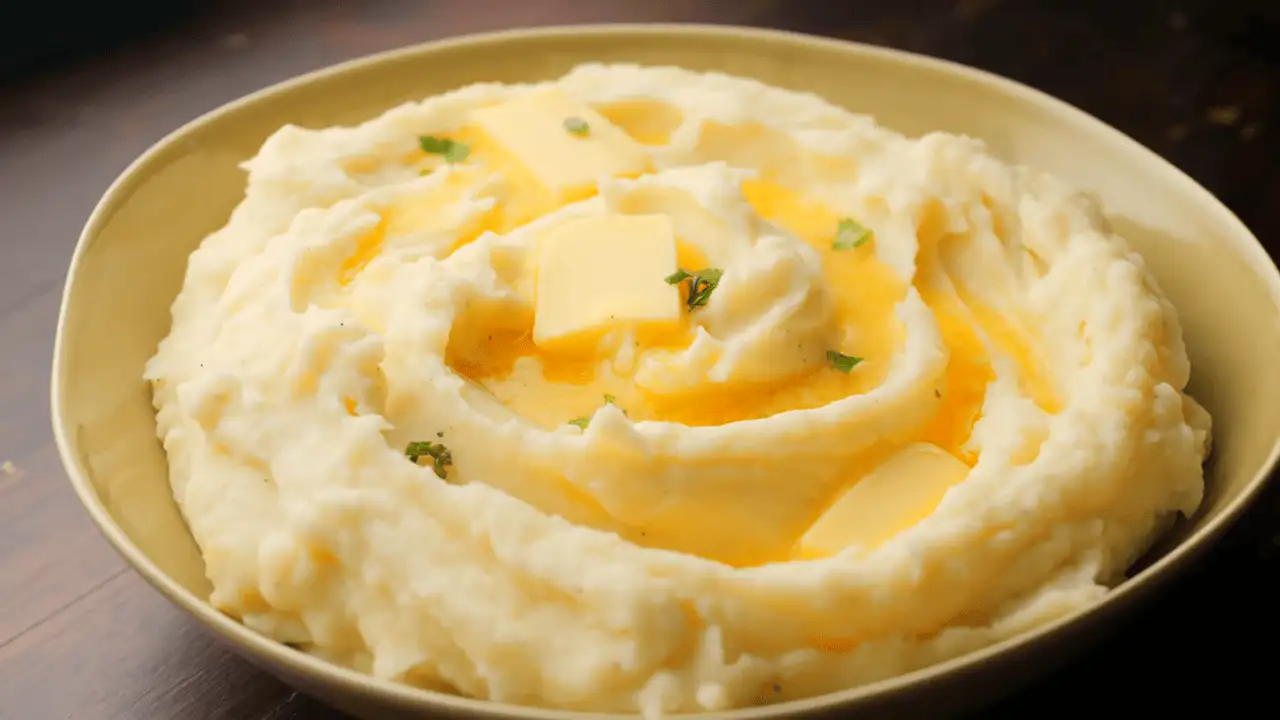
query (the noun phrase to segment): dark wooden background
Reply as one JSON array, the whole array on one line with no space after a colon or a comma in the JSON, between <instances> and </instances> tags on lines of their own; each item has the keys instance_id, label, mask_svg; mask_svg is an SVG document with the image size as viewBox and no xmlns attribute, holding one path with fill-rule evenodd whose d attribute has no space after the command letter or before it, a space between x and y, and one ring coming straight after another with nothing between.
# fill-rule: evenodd
<instances>
[{"instance_id":1,"label":"dark wooden background","mask_svg":"<svg viewBox=\"0 0 1280 720\"><path fill-rule=\"evenodd\" d=\"M0 458L0 719L11 720L70 718L335 720L341 717L231 656L129 571L91 526L65 480L50 437L47 389L53 331L64 275L78 231L101 193L126 164L162 135L206 110L268 84L354 56L450 35L511 26L600 21L688 21L748 24L805 31L918 51L983 67L1034 85L1096 114L1170 159L1220 196L1268 244L1280 234L1280 39L1276 0L1228 3L1193 0L998 0L805 2L801 0L424 0L230 0L223 2L117 0L83 8L63 2L4 2L0 14ZM1275 717L1277 653L1280 636L1280 490L1273 486L1259 505L1200 566L1113 639L1082 660L989 713L1014 717L1103 712L1136 703L1153 712L1204 708L1221 717L1245 716L1228 708L1259 703L1248 716ZM41 14L52 24L29 24Z\"/></svg>"}]
</instances>

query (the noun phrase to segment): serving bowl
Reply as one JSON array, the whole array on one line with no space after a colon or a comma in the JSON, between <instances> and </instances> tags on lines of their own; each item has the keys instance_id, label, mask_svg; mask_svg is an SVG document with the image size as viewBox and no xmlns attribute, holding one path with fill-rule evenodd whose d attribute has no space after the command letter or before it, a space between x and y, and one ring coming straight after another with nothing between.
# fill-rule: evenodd
<instances>
[{"instance_id":1,"label":"serving bowl","mask_svg":"<svg viewBox=\"0 0 1280 720\"><path fill-rule=\"evenodd\" d=\"M128 168L104 195L81 234L68 276L54 349L52 420L63 463L88 513L114 547L152 586L253 662L309 693L364 718L419 717L424 714L554 718L573 713L496 704L395 684L332 665L255 634L204 601L210 589L200 554L171 497L143 366L170 327L169 306L180 288L188 255L205 235L221 226L244 192L244 175L239 167L275 129L287 123L316 127L359 122L395 105L477 81L517 82L550 79L585 61L667 64L753 77L772 85L816 93L911 136L938 129L981 138L998 157L1047 171L1100 196L1114 228L1138 250L1180 312L1192 366L1191 392L1215 417L1215 450L1207 471L1207 495L1197 515L1175 527L1128 580L1091 608L980 651L898 677L830 695L720 714L741 718L817 713L870 716L949 712L970 709L1048 670L1095 640L1198 556L1256 496L1280 454L1280 380L1271 363L1280 353L1280 274L1251 232L1209 193L1155 154L1089 115L1037 91L980 71L907 53L787 33L726 27L613 25L524 30L464 37L372 56L282 83L215 110L162 139Z\"/></svg>"}]
</instances>

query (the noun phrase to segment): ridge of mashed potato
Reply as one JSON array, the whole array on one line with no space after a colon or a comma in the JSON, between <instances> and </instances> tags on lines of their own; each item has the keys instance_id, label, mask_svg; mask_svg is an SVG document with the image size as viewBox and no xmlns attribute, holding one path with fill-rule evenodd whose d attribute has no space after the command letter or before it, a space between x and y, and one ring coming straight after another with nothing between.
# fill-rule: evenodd
<instances>
[{"instance_id":1,"label":"ridge of mashed potato","mask_svg":"<svg viewBox=\"0 0 1280 720\"><path fill-rule=\"evenodd\" d=\"M994 160L977 140L937 133L911 140L816 98L733 77L661 67L583 65L556 81L534 85L479 84L396 108L355 128L280 128L247 163L247 194L228 222L192 254L169 334L147 367L175 497L204 555L214 606L264 634L377 676L509 703L647 714L731 708L812 696L900 674L994 643L1097 601L1178 514L1191 514L1200 503L1211 419L1184 391L1190 371L1176 312L1092 199L1044 175ZM550 234L576 220L664 216L672 235L648 238L686 271L722 270L705 306L687 309L689 287L648 283L659 316L678 303L681 317L656 326L618 321L563 347L533 342L540 288L642 284L629 267L592 266L566 275L538 275ZM589 119L581 147L611 171L584 185L555 184L576 165L573 133L529 137L531 151L513 151L520 128L499 122L536 99ZM447 138L470 150L464 159L422 150L420 136ZM406 445L427 440L449 450L440 463L406 458ZM844 219L870 231L836 248Z\"/></svg>"}]
</instances>

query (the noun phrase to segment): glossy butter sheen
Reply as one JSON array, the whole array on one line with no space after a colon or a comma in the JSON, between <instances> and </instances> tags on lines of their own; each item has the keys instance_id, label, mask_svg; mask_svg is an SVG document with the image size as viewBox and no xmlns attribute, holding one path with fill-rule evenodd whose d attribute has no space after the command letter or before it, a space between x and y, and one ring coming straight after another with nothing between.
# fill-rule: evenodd
<instances>
[{"instance_id":1,"label":"glossy butter sheen","mask_svg":"<svg viewBox=\"0 0 1280 720\"><path fill-rule=\"evenodd\" d=\"M356 128L280 130L248 164L250 184L242 209L192 257L170 334L149 366L174 492L205 557L215 605L257 630L382 677L436 683L495 700L591 710L683 711L735 707L827 692L956 656L1095 601L1173 514L1193 512L1201 497L1210 418L1183 390L1189 369L1176 314L1087 198L1036 172L1001 165L972 140L939 134L909 140L817 99L734 78L663 68L583 66L556 82L533 86L479 85L399 108ZM618 228L658 216L670 225L670 235L608 233L638 257L606 272L622 308L651 289L666 302L612 323L591 317L585 270L543 242L577 223ZM724 272L706 306L685 308L690 288L662 282L673 260L677 268ZM403 456L407 442L428 440L450 449L446 477ZM569 353L536 332L554 302L565 333L580 338ZM421 150L420 134L467 144L461 163ZM845 217L872 231L856 248L834 243ZM591 134L568 132L567 118L585 119ZM833 365L832 353L861 359L853 368ZM636 322L668 313L674 300L676 322Z\"/></svg>"}]
</instances>

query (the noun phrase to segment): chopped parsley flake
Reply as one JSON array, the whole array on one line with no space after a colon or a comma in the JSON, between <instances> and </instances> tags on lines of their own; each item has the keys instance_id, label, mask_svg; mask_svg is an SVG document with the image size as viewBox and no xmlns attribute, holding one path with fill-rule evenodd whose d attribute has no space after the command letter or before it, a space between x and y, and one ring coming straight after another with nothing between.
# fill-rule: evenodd
<instances>
[{"instance_id":1,"label":"chopped parsley flake","mask_svg":"<svg viewBox=\"0 0 1280 720\"><path fill-rule=\"evenodd\" d=\"M415 441L408 444L405 450L405 454L411 462L417 463L421 457L429 457L433 459L434 472L441 478L447 477L446 467L452 465L452 457L450 452L444 445L427 441Z\"/></svg>"},{"instance_id":2,"label":"chopped parsley flake","mask_svg":"<svg viewBox=\"0 0 1280 720\"><path fill-rule=\"evenodd\" d=\"M842 218L838 224L836 236L833 242L833 250L850 250L860 246L870 239L871 231L851 218Z\"/></svg>"},{"instance_id":3,"label":"chopped parsley flake","mask_svg":"<svg viewBox=\"0 0 1280 720\"><path fill-rule=\"evenodd\" d=\"M665 282L671 285L678 285L687 280L689 281L689 290L686 304L690 311L706 305L713 291L717 288L723 274L722 269L712 268L708 268L692 273L682 269L665 278Z\"/></svg>"},{"instance_id":4,"label":"chopped parsley flake","mask_svg":"<svg viewBox=\"0 0 1280 720\"><path fill-rule=\"evenodd\" d=\"M827 359L837 371L848 373L857 365L864 360L863 358L854 356L845 355L836 351L828 351L827 352Z\"/></svg>"},{"instance_id":5,"label":"chopped parsley flake","mask_svg":"<svg viewBox=\"0 0 1280 720\"><path fill-rule=\"evenodd\" d=\"M568 424L575 425L585 430L589 424L592 416L585 415L569 421ZM611 405L616 403L616 396L606 393L603 394L604 402ZM627 413L623 410L624 415Z\"/></svg>"},{"instance_id":6,"label":"chopped parsley flake","mask_svg":"<svg viewBox=\"0 0 1280 720\"><path fill-rule=\"evenodd\" d=\"M440 155L449 163L456 163L465 160L470 152L470 147L464 143L459 142L449 138L442 137L429 136L419 136L419 143L423 152L430 154Z\"/></svg>"},{"instance_id":7,"label":"chopped parsley flake","mask_svg":"<svg viewBox=\"0 0 1280 720\"><path fill-rule=\"evenodd\" d=\"M570 116L564 120L563 125L566 131L573 135L580 137L587 137L590 133L590 128L588 124L584 119L574 116Z\"/></svg>"}]
</instances>

